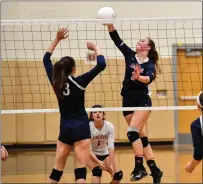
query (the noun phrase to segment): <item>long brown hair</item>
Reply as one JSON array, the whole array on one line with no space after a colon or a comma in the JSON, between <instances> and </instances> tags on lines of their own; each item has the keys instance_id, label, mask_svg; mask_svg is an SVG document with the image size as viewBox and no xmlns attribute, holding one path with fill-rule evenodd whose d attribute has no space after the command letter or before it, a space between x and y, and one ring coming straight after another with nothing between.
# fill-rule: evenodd
<instances>
[{"instance_id":1,"label":"long brown hair","mask_svg":"<svg viewBox=\"0 0 203 184\"><path fill-rule=\"evenodd\" d=\"M64 98L63 93L64 88L67 81L68 76L72 73L73 69L75 66L75 61L72 57L66 56L67 57L62 57L60 60L55 63L53 68L52 83L54 90L58 98Z\"/></svg>"},{"instance_id":2,"label":"long brown hair","mask_svg":"<svg viewBox=\"0 0 203 184\"><path fill-rule=\"evenodd\" d=\"M154 41L150 38L148 38L149 42L148 44L151 48L148 53L148 57L152 60L154 61L155 66L156 70L154 76L156 80L157 73L161 73L161 70L159 64L158 65L159 55L157 51L156 52L156 47Z\"/></svg>"}]
</instances>

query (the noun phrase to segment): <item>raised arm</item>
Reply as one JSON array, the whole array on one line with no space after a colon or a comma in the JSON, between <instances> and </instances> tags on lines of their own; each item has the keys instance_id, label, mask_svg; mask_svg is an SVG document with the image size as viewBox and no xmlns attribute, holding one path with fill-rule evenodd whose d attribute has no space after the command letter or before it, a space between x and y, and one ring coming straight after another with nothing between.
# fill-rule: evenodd
<instances>
[{"instance_id":1,"label":"raised arm","mask_svg":"<svg viewBox=\"0 0 203 184\"><path fill-rule=\"evenodd\" d=\"M56 37L47 50L47 51L44 56L43 58L43 62L48 78L50 82L51 84L52 82L52 75L53 65L51 59L50 59L52 54L54 51L56 47L61 40L66 38L68 37L67 33L68 33L67 29L63 28L64 29L61 29L57 32L57 36Z\"/></svg>"},{"instance_id":2,"label":"raised arm","mask_svg":"<svg viewBox=\"0 0 203 184\"><path fill-rule=\"evenodd\" d=\"M104 57L101 53L100 49L93 43L91 42L87 42L87 48L94 51L97 58L97 63L95 67L88 72L83 74L82 75L77 77L78 82L82 85L81 86L85 87L100 73L106 68L106 62Z\"/></svg>"},{"instance_id":3,"label":"raised arm","mask_svg":"<svg viewBox=\"0 0 203 184\"><path fill-rule=\"evenodd\" d=\"M111 25L107 25L110 36L114 43L117 47L122 53L125 57L128 57L129 55L131 56L134 52L131 48L126 45L120 37L115 27L113 26L115 25L109 24Z\"/></svg>"}]
</instances>

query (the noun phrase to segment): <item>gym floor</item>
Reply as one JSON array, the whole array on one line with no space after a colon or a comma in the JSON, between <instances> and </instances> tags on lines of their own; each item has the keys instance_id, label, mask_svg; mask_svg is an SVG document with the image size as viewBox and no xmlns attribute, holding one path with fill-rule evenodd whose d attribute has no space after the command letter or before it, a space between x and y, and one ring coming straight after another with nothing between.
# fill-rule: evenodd
<instances>
[{"instance_id":1,"label":"gym floor","mask_svg":"<svg viewBox=\"0 0 203 184\"><path fill-rule=\"evenodd\" d=\"M48 177L53 167L55 155L55 149L27 150L8 150L9 154L9 158L6 162L2 162L2 183L10 183L46 183ZM157 165L162 169L164 173L162 183L202 183L202 164L199 165L192 174L185 172L184 168L187 163L191 160L193 152L193 148L190 146L180 146L176 148L172 146L152 146L153 148L156 161ZM133 169L134 165L134 156L130 147L120 147L116 149L116 159L117 163L124 173L124 177L121 183L130 183L130 174ZM74 168L74 155L72 152L67 161L66 166L63 177L61 179L60 183L69 183L74 182L74 176L73 172ZM105 183L109 183L111 179L110 175L104 171L103 173L102 182ZM148 176L138 183L152 183L152 177ZM91 173L92 172L88 171L87 179L87 183L91 183ZM146 166L149 174L151 174L147 166Z\"/></svg>"}]
</instances>

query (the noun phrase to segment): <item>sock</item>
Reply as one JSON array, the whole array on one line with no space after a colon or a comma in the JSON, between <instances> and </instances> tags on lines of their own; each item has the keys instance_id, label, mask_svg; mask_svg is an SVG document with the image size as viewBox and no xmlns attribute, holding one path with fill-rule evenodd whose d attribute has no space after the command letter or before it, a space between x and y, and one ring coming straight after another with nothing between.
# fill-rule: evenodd
<instances>
[{"instance_id":1,"label":"sock","mask_svg":"<svg viewBox=\"0 0 203 184\"><path fill-rule=\"evenodd\" d=\"M157 171L158 170L159 170L157 166L156 165L155 161L153 160L148 160L147 163L148 167L149 165L150 170L152 173Z\"/></svg>"},{"instance_id":2,"label":"sock","mask_svg":"<svg viewBox=\"0 0 203 184\"><path fill-rule=\"evenodd\" d=\"M143 157L137 157L136 155L135 160L135 168L140 168L144 167L143 164Z\"/></svg>"}]
</instances>

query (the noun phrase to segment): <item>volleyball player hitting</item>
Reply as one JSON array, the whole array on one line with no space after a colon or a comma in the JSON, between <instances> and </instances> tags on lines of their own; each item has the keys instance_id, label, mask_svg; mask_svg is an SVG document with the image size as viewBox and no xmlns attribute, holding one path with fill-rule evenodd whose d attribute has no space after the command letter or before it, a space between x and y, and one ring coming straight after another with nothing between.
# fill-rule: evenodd
<instances>
[{"instance_id":1,"label":"volleyball player hitting","mask_svg":"<svg viewBox=\"0 0 203 184\"><path fill-rule=\"evenodd\" d=\"M54 167L49 178L48 183L55 183L59 182L61 177L68 157L73 147L75 158L75 163L76 167L74 171L76 183L85 183L87 171L86 168L87 161L89 157L90 151L90 139L91 137L90 132L89 121L88 116L85 110L85 96L84 98L85 89L90 82L102 71L105 69L106 65L105 58L101 53L97 46L90 42L87 42L87 48L94 51L97 57L97 64L93 69L86 73L82 75L75 78L74 76L76 68L74 59L72 57L68 56L63 57L58 61L53 66L50 58L58 43L63 39L68 37L68 29L60 29L57 34L55 39L48 49L44 56L43 61L46 72L49 80L53 88L57 98L59 106L60 116L60 131L58 139L57 144L56 154Z\"/></svg>"},{"instance_id":2,"label":"volleyball player hitting","mask_svg":"<svg viewBox=\"0 0 203 184\"><path fill-rule=\"evenodd\" d=\"M185 166L185 170L190 173L192 173L196 166L200 163L203 158L203 135L202 122L203 104L203 93L201 92L200 92L197 97L197 104L199 111L200 109L201 116L199 117L191 123L191 126L190 126L193 143L194 151L193 155L193 159Z\"/></svg>"},{"instance_id":3,"label":"volleyball player hitting","mask_svg":"<svg viewBox=\"0 0 203 184\"><path fill-rule=\"evenodd\" d=\"M121 91L121 95L123 96L123 107L151 107L152 105L151 99L149 93L148 85L156 78L156 74L159 69L157 61L158 61L158 54L156 50L154 42L149 38L143 39L138 42L136 46L136 52L130 48L123 42L114 26L110 24L111 25L107 25L110 36L114 43L122 53L124 55L126 68L125 71L125 75L123 83L123 87ZM148 141L147 135L143 128L148 119L150 115L150 110L144 111L124 111L123 114L128 124L128 130L127 134L128 138L132 145L134 151L135 157L135 167L131 175L132 175L131 181L139 180L146 176L147 174L146 170L143 165L143 156L144 156L151 171L154 183L160 183L163 172L156 166L152 149Z\"/></svg>"},{"instance_id":4,"label":"volleyball player hitting","mask_svg":"<svg viewBox=\"0 0 203 184\"><path fill-rule=\"evenodd\" d=\"M111 183L114 184L119 184L123 177L123 173L117 166L115 161L114 144L115 138L114 125L108 121L105 120L105 113L101 111L93 112L91 112L89 117L90 121L91 139L91 152L89 160L87 165L90 170L92 170L92 183L101 183L102 171L102 169L105 170L110 173L113 178L112 179ZM95 105L91 108L102 108L102 106L100 105Z\"/></svg>"}]
</instances>

